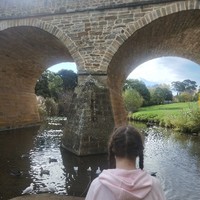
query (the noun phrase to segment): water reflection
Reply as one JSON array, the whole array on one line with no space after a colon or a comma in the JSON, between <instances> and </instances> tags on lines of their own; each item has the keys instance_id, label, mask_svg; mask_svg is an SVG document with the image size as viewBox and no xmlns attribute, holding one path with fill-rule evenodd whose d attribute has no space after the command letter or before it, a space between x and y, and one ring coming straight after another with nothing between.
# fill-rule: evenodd
<instances>
[{"instance_id":1,"label":"water reflection","mask_svg":"<svg viewBox=\"0 0 200 200\"><path fill-rule=\"evenodd\" d=\"M62 135L62 131L61 126L63 124L55 123L49 123L49 126L45 126L41 128L37 136L34 140L34 148L30 152L30 174L33 181L36 186L35 193L39 193L47 191L50 191L61 194L67 194L65 187L64 188L66 176L62 159L60 152L60 139ZM56 127L52 127L52 125L55 126Z\"/></svg>"},{"instance_id":2,"label":"water reflection","mask_svg":"<svg viewBox=\"0 0 200 200\"><path fill-rule=\"evenodd\" d=\"M61 137L63 133L63 121L53 120L39 128L31 128L0 132L0 199L9 199L16 196L20 196L23 190L32 183L34 183L34 193L50 192L62 195L85 196L90 183L97 175L96 172L99 167L102 170L107 168L107 155L103 155L79 157L60 148ZM144 133L145 147L145 170L152 172L157 172L157 177L161 182L168 200L195 200L199 199L200 193L199 189L200 185L200 137L191 136L178 134L168 130L156 127L146 128L145 124L134 124ZM48 170L49 173L44 173L44 170ZM43 170L41 174L41 166Z\"/></svg>"},{"instance_id":3,"label":"water reflection","mask_svg":"<svg viewBox=\"0 0 200 200\"><path fill-rule=\"evenodd\" d=\"M148 135L145 139L145 164L147 169L157 171L157 176L160 180L163 186L168 200L183 200L190 199L195 200L199 199L200 193L199 189L200 183L200 171L199 167L200 155L199 157L200 149L199 144L200 138L198 137L187 135L181 135L183 134L173 132L169 130L157 127L152 127L145 130Z\"/></svg>"},{"instance_id":4,"label":"water reflection","mask_svg":"<svg viewBox=\"0 0 200 200\"><path fill-rule=\"evenodd\" d=\"M26 185L30 185L31 181L31 177L29 173L30 167L29 153L34 146L33 141L37 134L39 127L35 127L33 128L18 130L6 131L0 132L0 188L0 198L2 199L6 199L6 200L12 197L16 196L16 194L20 194ZM20 176L16 176L11 172L15 171L13 172L21 171L24 173ZM26 155L29 157L25 157L21 155Z\"/></svg>"}]
</instances>

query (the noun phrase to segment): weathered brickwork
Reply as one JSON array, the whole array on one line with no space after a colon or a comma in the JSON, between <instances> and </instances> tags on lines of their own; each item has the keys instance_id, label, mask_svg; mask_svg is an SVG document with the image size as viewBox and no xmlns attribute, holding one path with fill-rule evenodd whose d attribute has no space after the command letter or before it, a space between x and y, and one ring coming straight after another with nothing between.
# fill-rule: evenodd
<instances>
[{"instance_id":1,"label":"weathered brickwork","mask_svg":"<svg viewBox=\"0 0 200 200\"><path fill-rule=\"evenodd\" d=\"M42 15L58 14L81 11L92 10L102 10L109 7L118 7L121 5L123 5L127 7L130 5L134 6L153 3L168 2L172 2L175 0L83 0L30 0L1 0L0 4L0 8L1 18L6 18L20 17L24 17Z\"/></svg>"},{"instance_id":2,"label":"weathered brickwork","mask_svg":"<svg viewBox=\"0 0 200 200\"><path fill-rule=\"evenodd\" d=\"M195 9L199 9L199 1L183 1L174 3L160 4L151 6L128 8L101 11L81 12L73 13L62 15L53 15L45 17L29 18L25 19L9 20L11 21L3 20L0 23L0 31L10 27L23 26L32 26L40 28L54 35L61 40L68 49L74 60L78 65L80 71L106 71L109 64L114 54L127 38L129 38L134 32L155 20L161 17L184 10Z\"/></svg>"},{"instance_id":3,"label":"weathered brickwork","mask_svg":"<svg viewBox=\"0 0 200 200\"><path fill-rule=\"evenodd\" d=\"M115 125L126 123L126 115L121 94L121 87L124 81L130 72L140 64L150 59L162 56L178 56L187 58L200 63L199 27L200 21L200 2L197 0L174 1L166 0L139 0L67 0L1 0L0 5L0 87L0 127L12 127L17 124L37 123L39 120L34 93L34 88L37 80L43 71L54 64L66 61L75 61L78 69L80 85L88 74L100 75L103 85L109 89L111 102Z\"/></svg>"}]
</instances>

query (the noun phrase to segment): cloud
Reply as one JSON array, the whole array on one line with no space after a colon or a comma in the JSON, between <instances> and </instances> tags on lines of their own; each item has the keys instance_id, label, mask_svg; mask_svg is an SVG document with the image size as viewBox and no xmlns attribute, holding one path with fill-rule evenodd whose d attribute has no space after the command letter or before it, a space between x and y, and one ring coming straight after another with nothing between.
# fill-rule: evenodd
<instances>
[{"instance_id":1,"label":"cloud","mask_svg":"<svg viewBox=\"0 0 200 200\"><path fill-rule=\"evenodd\" d=\"M189 60L183 58L175 57L162 57L160 58L154 59L144 63L136 68L128 77L128 79L132 78L133 79L145 79L148 81L160 83L165 83L169 84L174 81L182 81L186 79L188 79L196 81L199 86L200 84L200 65L197 64Z\"/></svg>"}]
</instances>

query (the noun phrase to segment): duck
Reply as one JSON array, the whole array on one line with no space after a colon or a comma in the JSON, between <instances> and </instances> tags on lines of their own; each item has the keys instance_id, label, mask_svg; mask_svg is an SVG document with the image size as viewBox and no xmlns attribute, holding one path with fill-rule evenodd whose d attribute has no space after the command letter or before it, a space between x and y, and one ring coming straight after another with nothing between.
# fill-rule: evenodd
<instances>
[{"instance_id":1,"label":"duck","mask_svg":"<svg viewBox=\"0 0 200 200\"><path fill-rule=\"evenodd\" d=\"M57 159L53 158L50 158L49 156L49 163L54 162L58 162Z\"/></svg>"},{"instance_id":2,"label":"duck","mask_svg":"<svg viewBox=\"0 0 200 200\"><path fill-rule=\"evenodd\" d=\"M76 174L77 177L78 174L78 166L74 166L73 168Z\"/></svg>"},{"instance_id":3,"label":"duck","mask_svg":"<svg viewBox=\"0 0 200 200\"><path fill-rule=\"evenodd\" d=\"M101 172L100 167L98 167L96 171L96 174L100 174Z\"/></svg>"},{"instance_id":4,"label":"duck","mask_svg":"<svg viewBox=\"0 0 200 200\"><path fill-rule=\"evenodd\" d=\"M157 173L158 172L151 172L150 175L155 177Z\"/></svg>"},{"instance_id":5,"label":"duck","mask_svg":"<svg viewBox=\"0 0 200 200\"><path fill-rule=\"evenodd\" d=\"M21 156L22 160L24 158L29 158L29 154L22 154Z\"/></svg>"},{"instance_id":6,"label":"duck","mask_svg":"<svg viewBox=\"0 0 200 200\"><path fill-rule=\"evenodd\" d=\"M75 166L73 167L74 171L78 171L78 166Z\"/></svg>"},{"instance_id":7,"label":"duck","mask_svg":"<svg viewBox=\"0 0 200 200\"><path fill-rule=\"evenodd\" d=\"M33 189L34 185L32 182L29 187L28 187L22 191L22 196L24 194L28 194L32 193L34 188Z\"/></svg>"},{"instance_id":8,"label":"duck","mask_svg":"<svg viewBox=\"0 0 200 200\"><path fill-rule=\"evenodd\" d=\"M41 167L40 170L41 168L40 175L41 176L44 174L49 175L50 173L50 171L48 170L46 170Z\"/></svg>"},{"instance_id":9,"label":"duck","mask_svg":"<svg viewBox=\"0 0 200 200\"><path fill-rule=\"evenodd\" d=\"M18 177L23 175L23 171L17 170L12 169L11 171L10 169L10 175L15 176L17 176Z\"/></svg>"},{"instance_id":10,"label":"duck","mask_svg":"<svg viewBox=\"0 0 200 200\"><path fill-rule=\"evenodd\" d=\"M90 172L92 171L91 167L88 167L87 171Z\"/></svg>"}]
</instances>

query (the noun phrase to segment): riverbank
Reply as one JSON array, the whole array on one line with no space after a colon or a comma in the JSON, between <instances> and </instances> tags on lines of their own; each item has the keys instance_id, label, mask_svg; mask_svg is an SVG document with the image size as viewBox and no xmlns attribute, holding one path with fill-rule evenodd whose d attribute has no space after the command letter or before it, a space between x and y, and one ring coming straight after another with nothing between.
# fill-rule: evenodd
<instances>
[{"instance_id":1,"label":"riverbank","mask_svg":"<svg viewBox=\"0 0 200 200\"><path fill-rule=\"evenodd\" d=\"M174 103L161 105L145 107L140 108L138 112L133 113L130 118L135 121L145 122L147 123L154 124L154 123L159 125L163 127L173 128L174 130L186 133L199 134L200 132L200 121L199 123L200 115L200 107L197 102L186 102L184 103Z\"/></svg>"},{"instance_id":2,"label":"riverbank","mask_svg":"<svg viewBox=\"0 0 200 200\"><path fill-rule=\"evenodd\" d=\"M11 200L48 200L46 199L51 200L83 200L85 199L81 197L77 197L62 195L46 194L39 194L35 195L35 194L33 195L29 195L21 196L10 199Z\"/></svg>"}]
</instances>

